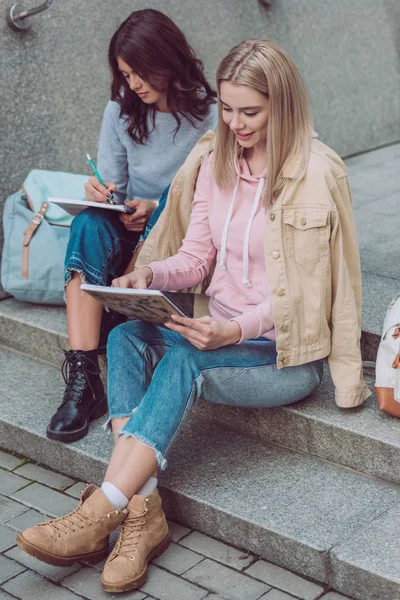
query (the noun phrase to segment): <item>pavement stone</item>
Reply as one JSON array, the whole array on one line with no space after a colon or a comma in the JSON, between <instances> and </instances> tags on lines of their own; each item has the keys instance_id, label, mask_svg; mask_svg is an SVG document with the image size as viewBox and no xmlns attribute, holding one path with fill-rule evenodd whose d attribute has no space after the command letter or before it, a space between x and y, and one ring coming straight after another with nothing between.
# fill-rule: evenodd
<instances>
[{"instance_id":1,"label":"pavement stone","mask_svg":"<svg viewBox=\"0 0 400 600\"><path fill-rule=\"evenodd\" d=\"M78 596L67 590L55 585L49 581L45 580L31 572L26 571L4 584L3 588L21 600L78 600Z\"/></svg>"},{"instance_id":2,"label":"pavement stone","mask_svg":"<svg viewBox=\"0 0 400 600\"><path fill-rule=\"evenodd\" d=\"M178 575L182 574L204 559L204 557L192 551L177 544L171 543L168 549L159 557L153 560L153 563L166 569Z\"/></svg>"},{"instance_id":3,"label":"pavement stone","mask_svg":"<svg viewBox=\"0 0 400 600\"><path fill-rule=\"evenodd\" d=\"M27 568L57 583L59 582L69 575L76 572L81 568L79 564L76 564L70 567L58 567L47 564L26 553L17 546L8 551L5 555L9 558L23 565Z\"/></svg>"},{"instance_id":4,"label":"pavement stone","mask_svg":"<svg viewBox=\"0 0 400 600\"><path fill-rule=\"evenodd\" d=\"M7 471L0 469L0 493L6 496L10 495L29 483L27 480Z\"/></svg>"},{"instance_id":5,"label":"pavement stone","mask_svg":"<svg viewBox=\"0 0 400 600\"><path fill-rule=\"evenodd\" d=\"M272 589L271 591L261 597L259 600L295 600L295 597L286 593L276 589Z\"/></svg>"},{"instance_id":6,"label":"pavement stone","mask_svg":"<svg viewBox=\"0 0 400 600\"><path fill-rule=\"evenodd\" d=\"M2 525L0 525L0 552L2 552L10 548L16 544L16 532Z\"/></svg>"},{"instance_id":7,"label":"pavement stone","mask_svg":"<svg viewBox=\"0 0 400 600\"><path fill-rule=\"evenodd\" d=\"M247 569L246 573L267 583L272 586L294 595L304 600L316 600L323 593L324 589L320 586L294 574L282 568L263 560L259 561Z\"/></svg>"},{"instance_id":8,"label":"pavement stone","mask_svg":"<svg viewBox=\"0 0 400 600\"><path fill-rule=\"evenodd\" d=\"M13 600L13 597L6 593L2 590L0 588L0 600Z\"/></svg>"},{"instance_id":9,"label":"pavement stone","mask_svg":"<svg viewBox=\"0 0 400 600\"><path fill-rule=\"evenodd\" d=\"M62 582L62 586L85 597L90 600L96 600L100 599L109 600L116 597L116 595L105 592L101 586L100 575L96 570L86 567L78 572L67 577ZM136 600L144 600L145 594L139 591L134 591L132 592L123 594L123 599Z\"/></svg>"},{"instance_id":10,"label":"pavement stone","mask_svg":"<svg viewBox=\"0 0 400 600\"><path fill-rule=\"evenodd\" d=\"M9 559L2 555L0 555L0 584L4 583L4 582L25 570L25 568L19 564Z\"/></svg>"},{"instance_id":11,"label":"pavement stone","mask_svg":"<svg viewBox=\"0 0 400 600\"><path fill-rule=\"evenodd\" d=\"M0 467L10 470L12 470L23 462L24 459L19 458L13 455L0 450Z\"/></svg>"},{"instance_id":12,"label":"pavement stone","mask_svg":"<svg viewBox=\"0 0 400 600\"><path fill-rule=\"evenodd\" d=\"M195 531L179 542L180 544L192 550L219 562L221 562L236 569L241 570L250 565L254 558L253 556L247 554L246 552L240 551L228 545L213 539L199 532Z\"/></svg>"},{"instance_id":13,"label":"pavement stone","mask_svg":"<svg viewBox=\"0 0 400 600\"><path fill-rule=\"evenodd\" d=\"M338 593L334 592L328 592L326 595L322 596L321 600L351 600L351 599Z\"/></svg>"},{"instance_id":14,"label":"pavement stone","mask_svg":"<svg viewBox=\"0 0 400 600\"><path fill-rule=\"evenodd\" d=\"M66 476L44 468L33 463L28 463L13 471L17 474L28 479L44 484L53 488L63 489L69 485L73 484L74 480Z\"/></svg>"},{"instance_id":15,"label":"pavement stone","mask_svg":"<svg viewBox=\"0 0 400 600\"><path fill-rule=\"evenodd\" d=\"M76 500L42 485L38 483L33 483L28 487L12 495L12 498L21 502L31 507L38 509L53 517L58 517L70 512L76 508L77 504Z\"/></svg>"},{"instance_id":16,"label":"pavement stone","mask_svg":"<svg viewBox=\"0 0 400 600\"><path fill-rule=\"evenodd\" d=\"M19 532L24 530L30 527L32 527L45 520L47 520L46 516L33 509L26 510L27 506L21 505L26 511L18 516L7 521L7 526L12 528Z\"/></svg>"},{"instance_id":17,"label":"pavement stone","mask_svg":"<svg viewBox=\"0 0 400 600\"><path fill-rule=\"evenodd\" d=\"M148 578L145 584L141 588L142 591L155 597L159 600L202 600L208 595L208 590L203 589L187 581L169 573L151 564L148 571Z\"/></svg>"},{"instance_id":18,"label":"pavement stone","mask_svg":"<svg viewBox=\"0 0 400 600\"><path fill-rule=\"evenodd\" d=\"M67 489L64 490L65 493L77 499L80 499L80 495L82 491L83 491L87 484L83 482L78 482L73 485Z\"/></svg>"},{"instance_id":19,"label":"pavement stone","mask_svg":"<svg viewBox=\"0 0 400 600\"><path fill-rule=\"evenodd\" d=\"M177 523L170 521L168 521L168 525L170 533L170 537L172 541L176 543L180 540L186 535L191 532L191 528L185 527Z\"/></svg>"},{"instance_id":20,"label":"pavement stone","mask_svg":"<svg viewBox=\"0 0 400 600\"><path fill-rule=\"evenodd\" d=\"M21 504L10 499L0 495L0 523L4 523L26 511L27 507Z\"/></svg>"},{"instance_id":21,"label":"pavement stone","mask_svg":"<svg viewBox=\"0 0 400 600\"><path fill-rule=\"evenodd\" d=\"M218 594L222 594L231 600L243 600L244 597L247 600L256 600L271 587L234 570L220 564L207 558L202 562L194 567L185 574L184 578L203 586Z\"/></svg>"}]
</instances>

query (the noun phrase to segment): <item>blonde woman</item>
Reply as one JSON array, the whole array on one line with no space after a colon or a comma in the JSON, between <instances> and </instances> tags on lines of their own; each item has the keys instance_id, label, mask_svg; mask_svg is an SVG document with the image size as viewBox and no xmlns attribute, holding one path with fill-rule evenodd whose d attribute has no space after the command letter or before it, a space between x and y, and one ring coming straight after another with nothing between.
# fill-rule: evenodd
<instances>
[{"instance_id":1,"label":"blonde woman","mask_svg":"<svg viewBox=\"0 0 400 600\"><path fill-rule=\"evenodd\" d=\"M137 321L120 325L111 334L108 345L110 419L116 443L102 487L88 486L76 511L68 516L30 529L19 535L18 542L23 549L50 564L69 565L75 560L98 561L107 555L108 533L123 521L119 539L104 568L101 578L105 591L119 592L140 586L145 581L148 562L168 546L168 530L156 487L157 468L165 468L167 453L193 403L201 396L211 402L246 407L269 407L285 405L305 398L318 386L322 375L322 359L328 356L339 406L352 407L361 404L370 393L363 382L359 343L361 287L358 252L345 167L335 152L313 137L311 119L303 83L293 62L281 48L268 41L247 41L234 48L218 67L219 122L213 150L206 156L199 171L189 227L179 253L160 262L154 262L114 281L115 286L175 290L199 284L216 265L208 290L210 315L195 319L175 318L163 328Z\"/></svg>"}]
</instances>

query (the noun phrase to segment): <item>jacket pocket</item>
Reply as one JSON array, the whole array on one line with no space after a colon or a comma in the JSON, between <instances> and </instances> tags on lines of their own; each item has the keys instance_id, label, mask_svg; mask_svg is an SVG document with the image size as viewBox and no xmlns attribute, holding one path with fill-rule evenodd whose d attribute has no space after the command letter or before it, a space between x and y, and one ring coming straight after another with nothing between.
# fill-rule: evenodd
<instances>
[{"instance_id":1,"label":"jacket pocket","mask_svg":"<svg viewBox=\"0 0 400 600\"><path fill-rule=\"evenodd\" d=\"M285 243L288 256L292 257L298 264L311 264L318 261L329 253L329 246L330 226L328 218L329 210L325 208L302 208L285 208L283 212L284 232Z\"/></svg>"}]
</instances>

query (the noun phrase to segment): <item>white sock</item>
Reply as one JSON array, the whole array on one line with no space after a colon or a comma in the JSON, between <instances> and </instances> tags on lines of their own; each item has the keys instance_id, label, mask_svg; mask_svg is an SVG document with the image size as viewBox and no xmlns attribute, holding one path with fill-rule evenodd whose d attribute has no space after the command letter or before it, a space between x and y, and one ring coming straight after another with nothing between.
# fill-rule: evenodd
<instances>
[{"instance_id":1,"label":"white sock","mask_svg":"<svg viewBox=\"0 0 400 600\"><path fill-rule=\"evenodd\" d=\"M121 510L125 508L128 504L129 500L116 486L109 482L102 482L101 489L107 499L113 507L117 510Z\"/></svg>"},{"instance_id":2,"label":"white sock","mask_svg":"<svg viewBox=\"0 0 400 600\"><path fill-rule=\"evenodd\" d=\"M158 479L154 477L150 477L145 483L141 489L137 491L136 495L145 496L147 496L151 494L154 489L156 489L158 483Z\"/></svg>"}]
</instances>

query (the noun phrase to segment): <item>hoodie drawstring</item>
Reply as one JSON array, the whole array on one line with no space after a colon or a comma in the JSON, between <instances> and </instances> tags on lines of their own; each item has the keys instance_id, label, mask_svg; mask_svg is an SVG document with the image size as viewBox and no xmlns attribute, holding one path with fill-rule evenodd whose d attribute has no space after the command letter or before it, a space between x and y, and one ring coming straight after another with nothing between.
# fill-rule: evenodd
<instances>
[{"instance_id":1,"label":"hoodie drawstring","mask_svg":"<svg viewBox=\"0 0 400 600\"><path fill-rule=\"evenodd\" d=\"M249 254L249 245L251 229L253 222L258 206L264 185L264 178L261 177L259 181L256 194L254 200L252 209L249 217L246 229L243 247L243 274L242 281L245 286L249 288L253 287L248 278Z\"/></svg>"},{"instance_id":2,"label":"hoodie drawstring","mask_svg":"<svg viewBox=\"0 0 400 600\"><path fill-rule=\"evenodd\" d=\"M229 207L224 227L222 234L221 245L221 252L219 266L220 270L226 270L225 258L226 254L226 248L229 225L232 217L232 215L235 201L237 192L239 186L240 178L239 174L237 180L233 193L231 203Z\"/></svg>"},{"instance_id":3,"label":"hoodie drawstring","mask_svg":"<svg viewBox=\"0 0 400 600\"><path fill-rule=\"evenodd\" d=\"M248 278L249 256L249 245L251 229L253 222L259 203L265 181L265 178L260 178L252 207L246 228L243 247L243 264L242 283L248 288L253 287ZM225 264L227 240L229 227L233 212L235 201L240 180L240 175L239 175L234 189L231 202L228 211L222 234L221 245L221 251L219 265L220 270L226 270L226 262Z\"/></svg>"}]
</instances>

